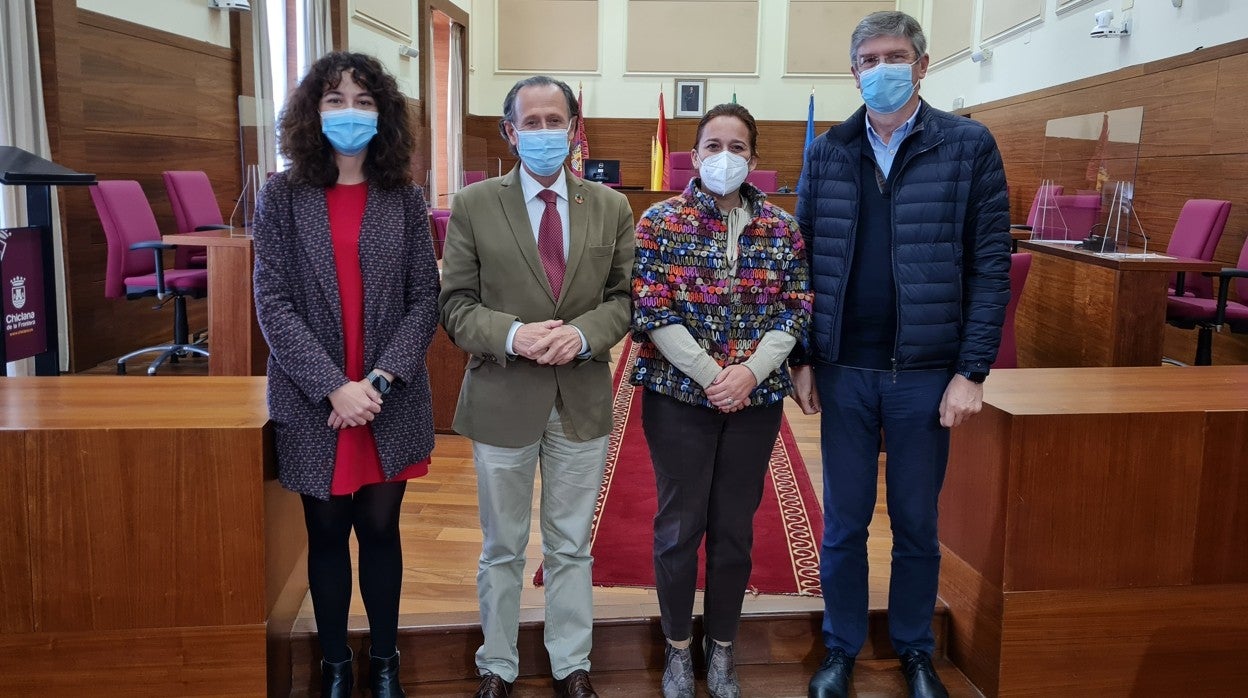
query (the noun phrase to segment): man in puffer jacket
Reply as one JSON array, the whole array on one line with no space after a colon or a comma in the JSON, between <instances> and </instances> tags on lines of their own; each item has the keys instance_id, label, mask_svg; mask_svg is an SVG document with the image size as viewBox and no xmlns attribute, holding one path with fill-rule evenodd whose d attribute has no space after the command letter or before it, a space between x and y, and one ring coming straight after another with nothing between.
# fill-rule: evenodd
<instances>
[{"instance_id":1,"label":"man in puffer jacket","mask_svg":"<svg viewBox=\"0 0 1248 698\"><path fill-rule=\"evenodd\" d=\"M807 243L815 302L808 352L790 357L793 378L797 399L807 414L821 411L825 514L821 569L825 611L822 632L828 655L810 683L809 696L848 696L854 659L867 635L867 532L876 501L877 465L882 430L887 442L887 503L894 536L888 611L890 636L913 697L947 695L932 666L933 636L931 622L937 590L940 555L937 533L937 504L948 455L950 430L981 410L983 382L997 353L1009 290L1008 205L1002 161L994 139L985 127L968 119L934 109L919 98L916 87L927 71L926 40L917 21L902 12L878 12L865 17L852 34L850 58L866 106L813 142L807 151L798 191L797 220Z\"/></svg>"}]
</instances>

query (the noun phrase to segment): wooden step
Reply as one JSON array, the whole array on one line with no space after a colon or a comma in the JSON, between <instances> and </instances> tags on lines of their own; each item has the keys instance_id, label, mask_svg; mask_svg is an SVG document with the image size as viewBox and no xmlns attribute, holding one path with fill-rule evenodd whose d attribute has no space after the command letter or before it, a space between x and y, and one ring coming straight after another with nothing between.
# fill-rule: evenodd
<instances>
[{"instance_id":1,"label":"wooden step","mask_svg":"<svg viewBox=\"0 0 1248 698\"><path fill-rule=\"evenodd\" d=\"M764 665L738 665L738 671L743 697L805 698L811 673L801 664L768 664ZM896 660L857 660L853 678L853 695L857 698L894 698L907 695L907 687ZM643 670L621 671L593 671L592 678L595 689L600 696L659 696L662 671L660 667ZM475 679L404 685L410 698L446 698L470 695L476 688ZM983 698L981 694L948 659L938 659L933 664L952 698ZM525 677L517 681L512 695L517 698L551 695L552 681L546 677ZM703 675L698 676L698 696L707 695Z\"/></svg>"},{"instance_id":2,"label":"wooden step","mask_svg":"<svg viewBox=\"0 0 1248 698\"><path fill-rule=\"evenodd\" d=\"M474 654L481 641L481 631L474 614L424 614L421 625L408 624L400 628L398 645L403 657L401 676L405 686L455 685L460 696L476 676ZM822 660L825 652L820 636L821 612L807 612L743 614L737 642L736 657L739 667L787 666L790 671L809 676ZM658 617L605 618L595 621L594 644L591 657L595 677L605 674L661 671L663 663L663 638ZM319 658L314 629L298 629L291 635L292 695L308 695L319 682ZM522 618L518 642L521 660L520 674L523 679L549 683L550 670L543 643L543 621ZM876 609L869 613L869 637L858 658L861 667L878 660L896 666L896 657L888 638L886 610ZM947 610L941 605L932 620L936 638L936 659L943 659L948 625ZM352 631L350 641L357 657L367 658L368 641L364 630ZM367 670L367 659L358 662L357 676ZM701 637L700 624L695 621L695 636Z\"/></svg>"}]
</instances>

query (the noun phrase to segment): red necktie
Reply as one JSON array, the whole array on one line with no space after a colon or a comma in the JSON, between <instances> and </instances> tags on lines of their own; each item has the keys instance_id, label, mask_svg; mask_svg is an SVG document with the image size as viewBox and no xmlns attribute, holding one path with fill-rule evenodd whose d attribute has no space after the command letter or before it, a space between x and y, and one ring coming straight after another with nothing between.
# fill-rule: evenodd
<instances>
[{"instance_id":1,"label":"red necktie","mask_svg":"<svg viewBox=\"0 0 1248 698\"><path fill-rule=\"evenodd\" d=\"M541 218L538 237L538 248L540 257L554 296L557 301L561 291L562 281L566 264L564 256L562 224L556 203L557 195L553 190L545 189L536 194L545 202L545 209Z\"/></svg>"}]
</instances>

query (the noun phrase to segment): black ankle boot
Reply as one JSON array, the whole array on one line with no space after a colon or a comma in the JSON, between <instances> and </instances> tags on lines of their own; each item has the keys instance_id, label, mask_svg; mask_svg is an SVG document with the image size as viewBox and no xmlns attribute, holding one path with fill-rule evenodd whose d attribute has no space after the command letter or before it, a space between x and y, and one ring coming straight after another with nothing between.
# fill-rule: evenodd
<instances>
[{"instance_id":1,"label":"black ankle boot","mask_svg":"<svg viewBox=\"0 0 1248 698\"><path fill-rule=\"evenodd\" d=\"M394 655L388 658L380 658L373 656L370 649L370 685L374 698L405 698L406 696L399 679L399 653L396 648Z\"/></svg>"},{"instance_id":2,"label":"black ankle boot","mask_svg":"<svg viewBox=\"0 0 1248 698\"><path fill-rule=\"evenodd\" d=\"M321 660L322 684L322 690L321 695L325 698L350 698L353 688L353 654L348 659L332 663Z\"/></svg>"}]
</instances>

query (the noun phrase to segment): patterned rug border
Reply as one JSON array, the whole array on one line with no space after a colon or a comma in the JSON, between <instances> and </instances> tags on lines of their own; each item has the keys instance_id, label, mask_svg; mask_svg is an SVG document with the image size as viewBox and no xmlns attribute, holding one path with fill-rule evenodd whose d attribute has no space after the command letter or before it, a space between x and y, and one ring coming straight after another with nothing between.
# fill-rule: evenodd
<instances>
[{"instance_id":1,"label":"patterned rug border","mask_svg":"<svg viewBox=\"0 0 1248 698\"><path fill-rule=\"evenodd\" d=\"M785 419L769 461L770 481L776 497L785 532L785 540L797 592L767 592L793 596L821 596L818 547L809 513L804 504L793 453L801 458L789 425ZM591 529L591 550L596 542L603 510L614 481L625 429L632 414L635 392L638 388L630 383L628 378L638 353L637 344L628 338L613 376L615 387L613 402L613 427L609 437L603 480L598 493ZM594 586L632 588L654 588L650 584L602 583L595 581ZM816 510L815 515L822 516L817 501L811 503Z\"/></svg>"}]
</instances>

